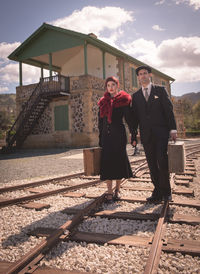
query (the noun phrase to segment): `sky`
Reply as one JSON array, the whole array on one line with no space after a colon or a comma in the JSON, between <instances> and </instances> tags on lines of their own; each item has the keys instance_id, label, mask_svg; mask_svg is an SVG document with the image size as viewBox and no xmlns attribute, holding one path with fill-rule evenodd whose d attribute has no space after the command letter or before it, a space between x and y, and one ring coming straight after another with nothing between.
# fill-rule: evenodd
<instances>
[{"instance_id":1,"label":"sky","mask_svg":"<svg viewBox=\"0 0 200 274\"><path fill-rule=\"evenodd\" d=\"M99 0L33 0L0 0L0 94L7 93L16 93L15 87L19 85L19 63L11 61L6 57L12 52L45 22L46 23L87 34L92 32L96 34L98 38L137 59L149 65L175 79L171 85L172 95L177 96L193 92L200 92L200 0ZM38 83L41 72L33 66L23 65L23 84Z\"/></svg>"}]
</instances>

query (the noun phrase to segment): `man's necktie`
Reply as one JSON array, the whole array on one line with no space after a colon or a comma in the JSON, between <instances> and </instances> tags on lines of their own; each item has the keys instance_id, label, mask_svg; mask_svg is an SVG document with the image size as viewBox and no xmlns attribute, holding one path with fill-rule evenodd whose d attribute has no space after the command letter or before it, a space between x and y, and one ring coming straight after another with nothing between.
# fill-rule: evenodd
<instances>
[{"instance_id":1,"label":"man's necktie","mask_svg":"<svg viewBox=\"0 0 200 274\"><path fill-rule=\"evenodd\" d=\"M148 91L148 88L144 88L145 94L145 98L147 102L149 97Z\"/></svg>"}]
</instances>

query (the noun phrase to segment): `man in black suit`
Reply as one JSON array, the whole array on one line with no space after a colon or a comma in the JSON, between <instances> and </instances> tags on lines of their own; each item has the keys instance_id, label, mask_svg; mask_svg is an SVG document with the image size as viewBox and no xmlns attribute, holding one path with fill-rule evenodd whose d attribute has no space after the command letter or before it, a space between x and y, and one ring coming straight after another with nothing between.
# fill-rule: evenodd
<instances>
[{"instance_id":1,"label":"man in black suit","mask_svg":"<svg viewBox=\"0 0 200 274\"><path fill-rule=\"evenodd\" d=\"M167 149L169 136L172 140L176 141L177 134L175 118L173 111L173 106L170 100L167 92L165 88L160 86L156 86L151 83L151 68L147 66L141 66L136 69L136 73L141 87L138 91L133 94L132 99L133 126L134 128L132 136L132 145L136 145L136 137L138 125L139 125L141 142L143 145L151 176L151 179L154 185L154 189L151 196L147 198L147 202L156 202L172 200L170 182L169 178Z\"/></svg>"}]
</instances>

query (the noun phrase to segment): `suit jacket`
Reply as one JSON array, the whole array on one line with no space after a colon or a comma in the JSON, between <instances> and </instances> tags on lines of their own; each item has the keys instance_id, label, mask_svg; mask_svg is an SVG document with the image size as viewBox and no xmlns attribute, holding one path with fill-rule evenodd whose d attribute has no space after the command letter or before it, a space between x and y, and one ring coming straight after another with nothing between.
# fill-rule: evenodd
<instances>
[{"instance_id":1,"label":"suit jacket","mask_svg":"<svg viewBox=\"0 0 200 274\"><path fill-rule=\"evenodd\" d=\"M173 110L173 106L170 100L167 92L164 87L152 85L151 92L147 103L143 95L142 88L140 88L137 92L132 95L132 103L133 125L134 128L132 132L136 132L139 124L141 141L143 143L148 142L150 137L152 136L155 138L168 138L170 130L176 129L176 124L174 115Z\"/></svg>"}]
</instances>

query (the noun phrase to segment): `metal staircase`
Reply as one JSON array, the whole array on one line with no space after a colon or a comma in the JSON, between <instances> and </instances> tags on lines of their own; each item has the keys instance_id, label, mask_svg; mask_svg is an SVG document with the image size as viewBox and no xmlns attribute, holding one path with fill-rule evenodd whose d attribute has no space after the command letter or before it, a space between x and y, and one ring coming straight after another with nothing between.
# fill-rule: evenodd
<instances>
[{"instance_id":1,"label":"metal staircase","mask_svg":"<svg viewBox=\"0 0 200 274\"><path fill-rule=\"evenodd\" d=\"M69 83L69 77L66 77L59 75L55 76L42 78L35 88L29 99L23 107L16 120L11 128L7 133L6 140L6 146L2 148L3 152L11 151L15 147L20 148L27 137L31 133L41 116L45 109L53 98L62 96L69 95L70 86Z\"/></svg>"}]
</instances>

